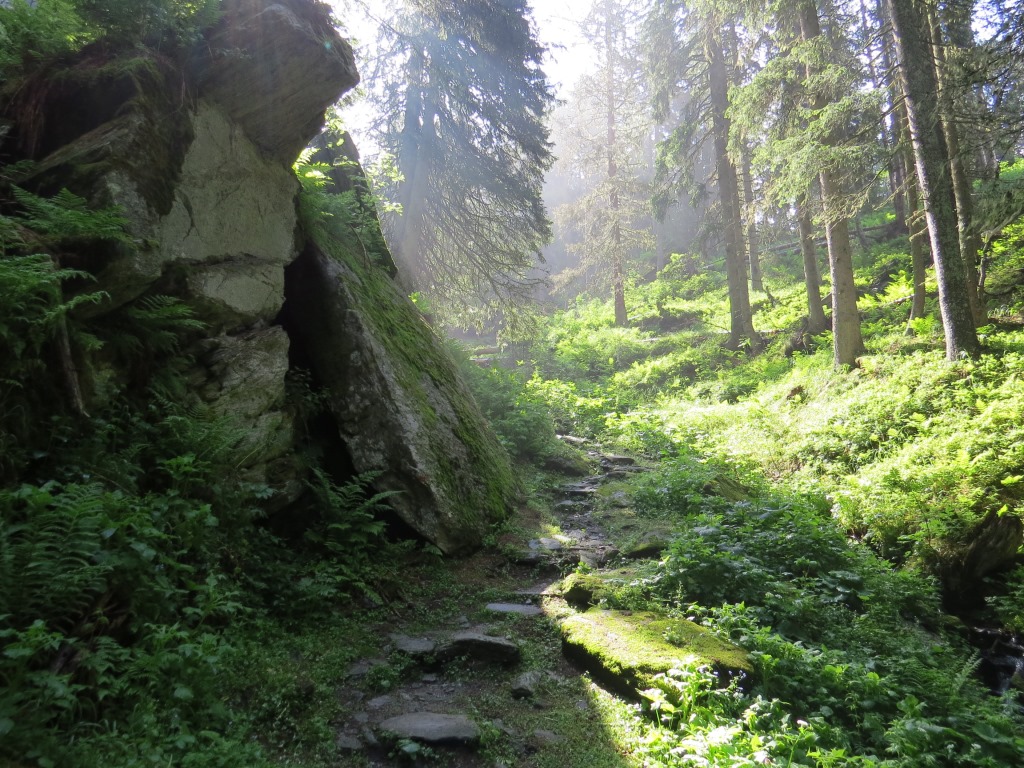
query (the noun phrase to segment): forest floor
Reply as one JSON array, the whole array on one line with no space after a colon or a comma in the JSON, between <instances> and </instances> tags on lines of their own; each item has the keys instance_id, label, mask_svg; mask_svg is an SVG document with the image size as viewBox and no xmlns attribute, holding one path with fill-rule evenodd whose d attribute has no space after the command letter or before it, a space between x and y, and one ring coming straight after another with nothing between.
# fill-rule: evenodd
<instances>
[{"instance_id":1,"label":"forest floor","mask_svg":"<svg viewBox=\"0 0 1024 768\"><path fill-rule=\"evenodd\" d=\"M642 471L630 458L587 452L597 473L583 478L546 474L535 500L523 508L494 542L476 555L448 565L441 580L431 578L414 596L392 602L392 615L372 628L381 640L378 649L351 665L336 692L342 706L335 723L344 766L436 765L463 768L519 766L526 768L625 768L634 764L627 756L630 730L636 727L629 705L593 682L587 673L571 665L563 655L559 620L575 612L562 597L560 583L567 573L577 570L594 573L619 563L619 554L636 533L624 486L630 473Z\"/></svg>"}]
</instances>

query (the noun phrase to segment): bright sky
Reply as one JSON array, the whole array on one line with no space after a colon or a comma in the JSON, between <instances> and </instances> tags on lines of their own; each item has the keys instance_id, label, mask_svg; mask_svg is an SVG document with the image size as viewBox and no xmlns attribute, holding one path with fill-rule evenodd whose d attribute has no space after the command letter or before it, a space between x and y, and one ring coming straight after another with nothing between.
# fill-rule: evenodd
<instances>
[{"instance_id":1,"label":"bright sky","mask_svg":"<svg viewBox=\"0 0 1024 768\"><path fill-rule=\"evenodd\" d=\"M559 94L564 97L579 77L595 68L594 51L583 41L578 27L589 11L593 0L531 0L541 41L549 50L550 59L545 71L558 90Z\"/></svg>"},{"instance_id":2,"label":"bright sky","mask_svg":"<svg viewBox=\"0 0 1024 768\"><path fill-rule=\"evenodd\" d=\"M565 98L578 78L595 67L595 54L583 40L579 30L580 24L590 10L593 0L530 0L541 43L549 49L549 57L544 70L561 98ZM345 6L352 6L351 0L328 0L339 12L339 17L344 19L348 32L361 41L372 41L375 37L375 25L360 13L345 10ZM346 121L365 153L373 154L373 147L361 128L370 120L364 109L357 107L349 112ZM384 15L386 3L376 0L364 0L364 6L371 15Z\"/></svg>"}]
</instances>

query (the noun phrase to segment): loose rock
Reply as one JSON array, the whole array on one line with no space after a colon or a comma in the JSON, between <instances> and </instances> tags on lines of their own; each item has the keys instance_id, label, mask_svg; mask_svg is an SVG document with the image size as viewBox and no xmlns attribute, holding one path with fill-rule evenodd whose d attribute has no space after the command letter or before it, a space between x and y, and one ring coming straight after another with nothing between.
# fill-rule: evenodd
<instances>
[{"instance_id":1,"label":"loose rock","mask_svg":"<svg viewBox=\"0 0 1024 768\"><path fill-rule=\"evenodd\" d=\"M396 633L390 635L390 638L395 645L396 649L412 657L417 658L430 655L434 653L437 646L436 642L427 638L416 638Z\"/></svg>"},{"instance_id":2,"label":"loose rock","mask_svg":"<svg viewBox=\"0 0 1024 768\"><path fill-rule=\"evenodd\" d=\"M494 613L507 614L516 614L526 616L537 616L544 612L538 607L533 605L500 603L491 603L486 606L486 610Z\"/></svg>"},{"instance_id":3,"label":"loose rock","mask_svg":"<svg viewBox=\"0 0 1024 768\"><path fill-rule=\"evenodd\" d=\"M399 739L411 739L428 745L455 744L473 745L479 742L480 734L479 727L464 715L453 715L428 712L422 712L403 715L383 721L379 726L379 732L391 734Z\"/></svg>"},{"instance_id":4,"label":"loose rock","mask_svg":"<svg viewBox=\"0 0 1024 768\"><path fill-rule=\"evenodd\" d=\"M537 689L541 682L543 677L541 672L534 670L520 675L513 684L511 692L513 697L519 699L532 698L536 693Z\"/></svg>"},{"instance_id":5,"label":"loose rock","mask_svg":"<svg viewBox=\"0 0 1024 768\"><path fill-rule=\"evenodd\" d=\"M452 638L450 645L444 649L443 654L448 657L465 656L481 660L510 665L517 663L520 659L521 653L519 647L513 642L506 638L489 636L479 632L469 631L457 632Z\"/></svg>"}]
</instances>

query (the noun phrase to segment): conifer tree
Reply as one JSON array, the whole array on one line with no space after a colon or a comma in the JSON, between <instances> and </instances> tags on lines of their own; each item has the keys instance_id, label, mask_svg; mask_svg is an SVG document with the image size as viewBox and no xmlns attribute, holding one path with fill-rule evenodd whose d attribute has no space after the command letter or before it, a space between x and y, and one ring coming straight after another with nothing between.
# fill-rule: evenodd
<instances>
[{"instance_id":1,"label":"conifer tree","mask_svg":"<svg viewBox=\"0 0 1024 768\"><path fill-rule=\"evenodd\" d=\"M940 309L944 327L947 360L955 360L963 355L976 356L980 351L969 299L967 271L961 256L955 193L950 175L949 147L940 113L939 84L933 62L933 29L926 14L911 0L886 0L886 7L893 24L899 66L903 79L910 134L913 142L917 178L923 203L938 283Z\"/></svg>"},{"instance_id":2,"label":"conifer tree","mask_svg":"<svg viewBox=\"0 0 1024 768\"><path fill-rule=\"evenodd\" d=\"M735 349L747 343L757 348L763 341L754 329L749 294L739 174L729 147L731 130L730 93L737 75L731 66L736 57L725 45L733 40L730 17L714 2L690 4L677 0L657 0L650 14L646 26L646 50L658 100L663 106L684 91L688 91L692 106L664 143L661 157L663 165L686 169L682 175L693 186L701 165L699 161L706 141L713 146L715 184L721 220L730 309L729 345Z\"/></svg>"},{"instance_id":3,"label":"conifer tree","mask_svg":"<svg viewBox=\"0 0 1024 768\"><path fill-rule=\"evenodd\" d=\"M580 266L564 275L562 280L586 273L596 278L601 287L611 286L616 325L623 326L628 322L625 291L629 255L654 244L647 222L649 192L643 178L646 168L645 147L652 133L646 87L635 53L635 12L630 3L620 0L595 0L581 29L598 54L599 70L580 79L570 96L565 113L569 124L561 131L558 163L585 181L588 191L578 199L559 208L555 216L561 230L579 236L568 248L580 255Z\"/></svg>"},{"instance_id":4,"label":"conifer tree","mask_svg":"<svg viewBox=\"0 0 1024 768\"><path fill-rule=\"evenodd\" d=\"M385 217L386 232L407 286L425 292L439 308L457 316L469 304L507 307L527 301L536 280L528 275L551 231L540 193L544 173L552 160L545 121L554 99L541 67L544 52L537 39L525 0L405 0L393 21L382 27L385 46L375 84L384 120L379 126L379 144L396 158L400 177L389 196L400 204L400 210Z\"/></svg>"}]
</instances>

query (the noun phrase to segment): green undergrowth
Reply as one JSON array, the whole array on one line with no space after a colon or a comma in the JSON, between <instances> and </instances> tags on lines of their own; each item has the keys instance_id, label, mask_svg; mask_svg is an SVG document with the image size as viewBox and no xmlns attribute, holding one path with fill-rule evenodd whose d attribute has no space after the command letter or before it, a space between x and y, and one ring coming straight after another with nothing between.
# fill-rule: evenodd
<instances>
[{"instance_id":1,"label":"green undergrowth","mask_svg":"<svg viewBox=\"0 0 1024 768\"><path fill-rule=\"evenodd\" d=\"M0 389L0 764L46 768L106 766L210 766L329 765L337 758L333 733L324 722L333 690L324 677L313 677L312 699L300 666L284 663L293 634L338 644L335 649L319 649L318 669L334 674L367 645L363 606L383 604L410 564L433 558L409 544L389 543L377 513L385 497L368 490L373 477L331 477L319 469L313 457L298 457L295 518L268 517L282 490L251 479L239 452L248 430L194 398L195 341L206 329L185 304L170 296L147 295L111 311L87 273L60 266L69 254L134 246L117 211L95 210L67 191L46 199L6 186L5 168L0 170L0 350L4 358ZM293 391L295 411L313 406Z\"/></svg>"},{"instance_id":2,"label":"green undergrowth","mask_svg":"<svg viewBox=\"0 0 1024 768\"><path fill-rule=\"evenodd\" d=\"M1022 570L1007 570L1014 552L980 556L974 548L986 529L1013 531L1012 519L1024 517L1020 374L1024 335L1010 319L981 329L986 352L976 361L945 362L934 300L906 334L911 286L906 242L878 244L857 258L863 327L869 352L852 371L833 368L830 333L810 338L802 329L804 288L781 269L768 268L769 292L754 295L756 327L767 330L763 352L725 350L721 330L725 294L714 277L668 274L634 291L631 327L612 328L610 303L588 300L548 318L533 346L526 389L547 402L557 428L659 461L654 469L625 483L625 510L601 497L596 515L629 522L610 526L620 546L655 531L660 542L646 562L606 573L581 572L565 582L566 598L612 608L688 618L749 650L755 673L742 684L726 685L699 662L670 671L644 694L649 723L637 754L646 765L1001 766L1024 761L1019 705L1014 695L992 696L975 674L981 662L960 622L943 613L943 604L969 599L992 622L1014 630L1022 626ZM1003 251L993 273L1007 280L1015 257ZM1001 243L1009 250L1017 237L1011 227Z\"/></svg>"}]
</instances>

